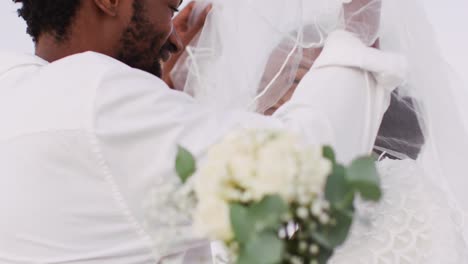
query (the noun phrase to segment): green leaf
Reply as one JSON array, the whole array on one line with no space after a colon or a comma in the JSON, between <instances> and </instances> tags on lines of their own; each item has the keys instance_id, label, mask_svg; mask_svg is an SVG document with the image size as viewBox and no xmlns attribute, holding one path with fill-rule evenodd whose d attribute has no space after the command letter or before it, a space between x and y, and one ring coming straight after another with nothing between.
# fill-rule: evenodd
<instances>
[{"instance_id":1,"label":"green leaf","mask_svg":"<svg viewBox=\"0 0 468 264\"><path fill-rule=\"evenodd\" d=\"M193 175L196 170L196 163L194 158L192 154L186 149L180 146L179 145L175 165L176 171L179 177L184 184L192 175Z\"/></svg>"},{"instance_id":2,"label":"green leaf","mask_svg":"<svg viewBox=\"0 0 468 264\"><path fill-rule=\"evenodd\" d=\"M265 196L261 201L257 203L252 205L248 210L249 217L252 221L251 223L254 227L255 232L260 232L268 229L273 230L278 230L281 223L282 216L287 212L288 208L287 204L283 200L280 196L277 195Z\"/></svg>"},{"instance_id":3,"label":"green leaf","mask_svg":"<svg viewBox=\"0 0 468 264\"><path fill-rule=\"evenodd\" d=\"M353 194L352 186L347 182L346 177L346 170L343 166L339 165L334 165L332 173L328 176L325 188L325 198L333 205L340 207L348 207L350 202L349 199L349 193Z\"/></svg>"},{"instance_id":4,"label":"green leaf","mask_svg":"<svg viewBox=\"0 0 468 264\"><path fill-rule=\"evenodd\" d=\"M329 250L322 248L324 249L321 249L319 254L318 257L318 264L327 264L329 260L332 256L333 254L333 250Z\"/></svg>"},{"instance_id":5,"label":"green leaf","mask_svg":"<svg viewBox=\"0 0 468 264\"><path fill-rule=\"evenodd\" d=\"M277 194L272 196L267 196L259 202L249 206L245 206L240 204L230 204L230 217L231 225L236 239L242 246L248 243L252 238L265 231L272 231L277 232L282 222L281 220L283 215L287 212L288 208L285 202Z\"/></svg>"},{"instance_id":6,"label":"green leaf","mask_svg":"<svg viewBox=\"0 0 468 264\"><path fill-rule=\"evenodd\" d=\"M336 221L336 225L330 225L324 226L317 231L312 233L312 237L320 246L329 250L333 250L337 247L343 244L347 238L350 230L353 218L353 212L350 210L333 209L331 213L331 217Z\"/></svg>"},{"instance_id":7,"label":"green leaf","mask_svg":"<svg viewBox=\"0 0 468 264\"><path fill-rule=\"evenodd\" d=\"M363 199L368 200L376 201L380 200L382 193L380 187L380 181L376 166L374 160L370 157L365 157L354 160L349 167L347 171L346 175L348 182L352 185L354 189L360 193Z\"/></svg>"},{"instance_id":8,"label":"green leaf","mask_svg":"<svg viewBox=\"0 0 468 264\"><path fill-rule=\"evenodd\" d=\"M332 217L336 220L336 225L329 227L329 240L331 245L335 248L343 244L346 240L349 234L354 215L352 211L338 209L332 211Z\"/></svg>"},{"instance_id":9,"label":"green leaf","mask_svg":"<svg viewBox=\"0 0 468 264\"><path fill-rule=\"evenodd\" d=\"M245 246L241 248L239 258L237 264L280 264L283 257L285 247L283 241L279 239L275 232L263 232L252 238Z\"/></svg>"},{"instance_id":10,"label":"green leaf","mask_svg":"<svg viewBox=\"0 0 468 264\"><path fill-rule=\"evenodd\" d=\"M317 244L318 244L323 248L324 248L328 250L333 250L334 248L330 241L329 240L327 234L322 231L323 232L315 232L311 234L311 236Z\"/></svg>"},{"instance_id":11,"label":"green leaf","mask_svg":"<svg viewBox=\"0 0 468 264\"><path fill-rule=\"evenodd\" d=\"M333 148L330 146L324 146L322 150L323 154L323 157L327 158L329 160L334 164L336 164L336 157Z\"/></svg>"},{"instance_id":12,"label":"green leaf","mask_svg":"<svg viewBox=\"0 0 468 264\"><path fill-rule=\"evenodd\" d=\"M230 219L232 228L236 239L239 243L243 244L247 243L250 238L253 234L253 225L249 218L248 213L248 209L242 205L238 204L230 204Z\"/></svg>"}]
</instances>

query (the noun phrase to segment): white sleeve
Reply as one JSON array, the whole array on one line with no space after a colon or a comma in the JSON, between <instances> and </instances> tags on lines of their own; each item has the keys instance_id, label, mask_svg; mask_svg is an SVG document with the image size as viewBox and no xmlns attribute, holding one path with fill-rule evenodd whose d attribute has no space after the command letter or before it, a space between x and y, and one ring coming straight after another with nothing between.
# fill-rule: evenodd
<instances>
[{"instance_id":1,"label":"white sleeve","mask_svg":"<svg viewBox=\"0 0 468 264\"><path fill-rule=\"evenodd\" d=\"M224 112L215 112L198 104L188 95L171 90L159 79L143 72L121 67L108 72L102 79L96 94L93 125L93 140L116 187L138 224L145 221L145 211L143 204L151 190L158 187L170 177L175 177L174 162L176 151L179 144L187 148L199 157L214 143L230 131L240 128L267 128L294 129L301 132L312 143L331 144L337 147L340 152L355 147L347 141L365 142L370 135L369 128L363 125L368 117L364 105L372 104L373 97L368 95L368 81L371 87L375 88L375 79L364 70L344 65L330 65L324 62L322 66L315 68L298 88L296 93L289 103L280 109L272 118L253 113L240 111ZM170 252L160 252L161 256L183 250L192 245L188 240L186 244L174 246ZM168 226L155 225L142 229L153 234ZM350 153L362 151L361 147L355 151L350 149ZM349 41L345 37L337 41Z\"/></svg>"},{"instance_id":2,"label":"white sleeve","mask_svg":"<svg viewBox=\"0 0 468 264\"><path fill-rule=\"evenodd\" d=\"M290 102L277 112L276 117L286 119L294 113L298 115L318 115L330 125L328 143L325 137L312 138L318 131L304 132L307 136L311 134L312 144L318 140L323 144L331 144L336 150L338 160L347 163L357 156L369 154L373 147L383 116L389 105L391 92L404 80L406 73L406 62L404 58L395 54L385 53L373 48L366 47L357 37L345 31L336 31L329 36L322 52L311 69L302 80ZM314 127L293 122L301 125L295 129L301 130L314 129Z\"/></svg>"}]
</instances>

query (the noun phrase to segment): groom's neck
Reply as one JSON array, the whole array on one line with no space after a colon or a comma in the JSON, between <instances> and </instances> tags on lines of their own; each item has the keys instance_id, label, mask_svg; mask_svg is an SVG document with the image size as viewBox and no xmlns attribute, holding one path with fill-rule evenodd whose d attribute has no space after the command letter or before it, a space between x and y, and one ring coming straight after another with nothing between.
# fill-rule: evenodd
<instances>
[{"instance_id":1,"label":"groom's neck","mask_svg":"<svg viewBox=\"0 0 468 264\"><path fill-rule=\"evenodd\" d=\"M49 62L53 62L72 55L88 51L92 51L104 54L109 56L113 56L113 52L107 47L103 46L102 42L99 42L99 38L94 38L87 36L78 36L74 35L69 37L62 40L58 40L55 36L49 34L45 34L40 37L37 43L36 42L35 54L41 58Z\"/></svg>"}]
</instances>

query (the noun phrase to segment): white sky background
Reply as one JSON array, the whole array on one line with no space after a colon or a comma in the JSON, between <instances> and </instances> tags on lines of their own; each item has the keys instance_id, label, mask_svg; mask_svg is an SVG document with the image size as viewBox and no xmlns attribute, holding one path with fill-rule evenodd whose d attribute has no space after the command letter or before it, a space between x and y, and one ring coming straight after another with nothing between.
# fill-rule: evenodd
<instances>
[{"instance_id":1,"label":"white sky background","mask_svg":"<svg viewBox=\"0 0 468 264\"><path fill-rule=\"evenodd\" d=\"M468 61L468 0L421 0L424 4L427 12L431 20L439 39L439 43L443 50L443 54L448 62L463 79L468 85L468 66L465 65ZM33 46L30 39L25 32L25 23L16 15L15 6L11 0L0 0L0 50L11 50L25 52L33 52Z\"/></svg>"}]
</instances>

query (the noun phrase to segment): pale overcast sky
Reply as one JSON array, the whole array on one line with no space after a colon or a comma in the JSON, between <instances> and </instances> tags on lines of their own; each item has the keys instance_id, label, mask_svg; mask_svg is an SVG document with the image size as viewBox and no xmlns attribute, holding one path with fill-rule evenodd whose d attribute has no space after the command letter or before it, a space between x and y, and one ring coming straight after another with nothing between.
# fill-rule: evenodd
<instances>
[{"instance_id":1,"label":"pale overcast sky","mask_svg":"<svg viewBox=\"0 0 468 264\"><path fill-rule=\"evenodd\" d=\"M432 21L439 38L439 43L443 49L443 53L447 60L464 80L468 83L468 67L465 65L468 60L468 0L421 0L424 4L427 12ZM32 52L33 46L30 39L25 33L25 25L23 21L17 17L14 5L11 0L0 0L0 31L1 37L0 46L0 50L12 50L26 52Z\"/></svg>"}]
</instances>

